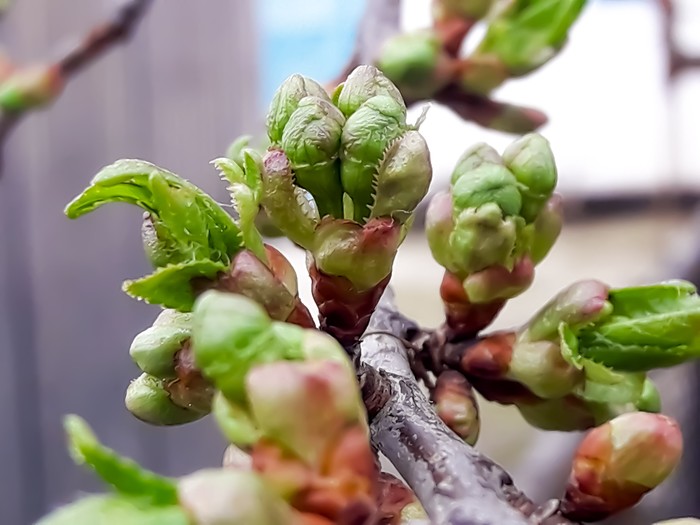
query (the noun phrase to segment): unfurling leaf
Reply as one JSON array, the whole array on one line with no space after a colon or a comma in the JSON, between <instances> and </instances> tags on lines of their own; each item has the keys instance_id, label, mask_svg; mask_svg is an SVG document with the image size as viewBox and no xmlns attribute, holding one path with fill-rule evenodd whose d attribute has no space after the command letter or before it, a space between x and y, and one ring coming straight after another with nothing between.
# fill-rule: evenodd
<instances>
[{"instance_id":1,"label":"unfurling leaf","mask_svg":"<svg viewBox=\"0 0 700 525\"><path fill-rule=\"evenodd\" d=\"M112 486L119 494L140 498L153 505L174 505L178 502L176 485L173 481L155 474L144 469L131 460L121 457L112 450L100 443L86 422L77 416L72 415L65 418L64 423L65 429L69 439L71 455L77 463L89 465L104 481Z\"/></svg>"},{"instance_id":2,"label":"unfurling leaf","mask_svg":"<svg viewBox=\"0 0 700 525\"><path fill-rule=\"evenodd\" d=\"M90 496L60 508L39 521L36 525L191 525L191 521L183 509L177 506L155 506L144 503L141 499L115 495L105 495L103 496Z\"/></svg>"},{"instance_id":3,"label":"unfurling leaf","mask_svg":"<svg viewBox=\"0 0 700 525\"><path fill-rule=\"evenodd\" d=\"M126 293L133 297L143 300L148 303L161 305L167 308L172 308L182 312L188 312L192 310L196 297L193 281L197 279L214 279L217 274L226 270L227 264L205 259L196 261L178 263L159 268L153 273L140 279L125 281L123 288Z\"/></svg>"}]
</instances>

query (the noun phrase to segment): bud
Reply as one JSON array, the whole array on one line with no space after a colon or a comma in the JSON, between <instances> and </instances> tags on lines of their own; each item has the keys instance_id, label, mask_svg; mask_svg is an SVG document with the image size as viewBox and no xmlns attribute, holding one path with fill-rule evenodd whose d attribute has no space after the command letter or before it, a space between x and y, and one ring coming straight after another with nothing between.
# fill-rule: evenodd
<instances>
[{"instance_id":1,"label":"bud","mask_svg":"<svg viewBox=\"0 0 700 525\"><path fill-rule=\"evenodd\" d=\"M639 411L655 413L659 413L661 410L661 399L659 391L653 381L647 377L644 382L642 393L636 403L636 407Z\"/></svg>"},{"instance_id":2,"label":"bud","mask_svg":"<svg viewBox=\"0 0 700 525\"><path fill-rule=\"evenodd\" d=\"M532 400L516 401L516 406L524 420L533 427L546 431L563 432L574 432L586 430L613 417L605 417L601 420L596 414L595 409L604 409L604 407L592 407L591 404L573 395L570 395L555 399Z\"/></svg>"},{"instance_id":3,"label":"bud","mask_svg":"<svg viewBox=\"0 0 700 525\"><path fill-rule=\"evenodd\" d=\"M399 87L402 94L405 98L412 100L430 99L442 88L450 83L454 74L452 62L443 50L441 41L433 31L427 30L423 30L414 32L398 34L388 39L383 43L376 62L379 69L395 84Z\"/></svg>"},{"instance_id":4,"label":"bud","mask_svg":"<svg viewBox=\"0 0 700 525\"><path fill-rule=\"evenodd\" d=\"M477 143L465 151L459 158L451 175L451 184L453 184L466 173L476 169L485 164L490 164L503 165L502 159L496 150L487 144L483 143Z\"/></svg>"},{"instance_id":5,"label":"bud","mask_svg":"<svg viewBox=\"0 0 700 525\"><path fill-rule=\"evenodd\" d=\"M452 189L454 206L458 213L473 208L478 208L484 205L493 203L497 205L505 216L516 215L520 212L522 201L515 176L504 166L492 163L484 163L469 171L453 173L452 177L453 183Z\"/></svg>"},{"instance_id":6,"label":"bud","mask_svg":"<svg viewBox=\"0 0 700 525\"><path fill-rule=\"evenodd\" d=\"M428 146L421 134L416 131L408 131L399 139L393 142L386 151L377 173L374 192L374 202L371 209L370 218L381 217L392 217L401 223L405 223L411 216L414 210L427 194L432 177L432 168Z\"/></svg>"},{"instance_id":7,"label":"bud","mask_svg":"<svg viewBox=\"0 0 700 525\"><path fill-rule=\"evenodd\" d=\"M459 68L459 80L460 84L465 91L482 95L488 95L495 89L503 84L509 77L509 72L499 58L493 55L482 55L480 56L473 56L461 61Z\"/></svg>"},{"instance_id":8,"label":"bud","mask_svg":"<svg viewBox=\"0 0 700 525\"><path fill-rule=\"evenodd\" d=\"M213 396L212 409L212 413L221 431L228 442L238 447L249 447L256 443L261 438L261 434L246 408L235 402L227 400L221 392L219 392Z\"/></svg>"},{"instance_id":9,"label":"bud","mask_svg":"<svg viewBox=\"0 0 700 525\"><path fill-rule=\"evenodd\" d=\"M251 472L245 472L228 469L208 469L199 471L183 478L179 481L178 490L181 505L198 525L288 525L294 523L293 510L267 486L258 475Z\"/></svg>"},{"instance_id":10,"label":"bud","mask_svg":"<svg viewBox=\"0 0 700 525\"><path fill-rule=\"evenodd\" d=\"M130 355L139 368L148 374L161 378L171 378L175 376L176 355L184 346L190 338L191 330L192 315L187 313L181 313L171 309L162 311L151 327L142 332L135 337L130 348Z\"/></svg>"},{"instance_id":11,"label":"bud","mask_svg":"<svg viewBox=\"0 0 700 525\"><path fill-rule=\"evenodd\" d=\"M444 371L438 376L433 396L433 400L436 406L437 414L447 426L471 446L475 446L480 430L479 411L477 401L471 386L463 376L455 371Z\"/></svg>"},{"instance_id":12,"label":"bud","mask_svg":"<svg viewBox=\"0 0 700 525\"><path fill-rule=\"evenodd\" d=\"M252 369L246 378L246 389L250 411L259 427L266 437L293 453L307 464L318 469L322 460L327 457L331 447L339 438L343 430L349 426L364 421L364 410L353 371L339 363L330 361L309 362L280 362L261 365Z\"/></svg>"},{"instance_id":13,"label":"bud","mask_svg":"<svg viewBox=\"0 0 700 525\"><path fill-rule=\"evenodd\" d=\"M546 202L551 196L557 182L557 170L554 158L549 143L545 138L538 134L530 133L511 143L504 152L503 157L506 166L515 177L520 186L520 192L522 196L522 207L521 214L528 223L535 220Z\"/></svg>"},{"instance_id":14,"label":"bud","mask_svg":"<svg viewBox=\"0 0 700 525\"><path fill-rule=\"evenodd\" d=\"M378 96L387 96L393 99L399 104L405 106L402 95L396 86L374 66L368 65L361 65L354 69L348 76L345 82L339 86L334 96L335 105L339 108L346 117L349 117L371 98Z\"/></svg>"},{"instance_id":15,"label":"bud","mask_svg":"<svg viewBox=\"0 0 700 525\"><path fill-rule=\"evenodd\" d=\"M309 191L314 198L321 217L328 215L342 219L343 213L342 198L343 190L340 183L337 161L339 152L341 136L345 122L343 114L326 99L315 97L305 97L299 101L297 108L292 114L284 129L281 141L281 145L291 164L297 185Z\"/></svg>"},{"instance_id":16,"label":"bud","mask_svg":"<svg viewBox=\"0 0 700 525\"><path fill-rule=\"evenodd\" d=\"M282 140L283 132L292 115L298 107L300 101L306 97L311 96L326 100L329 100L328 95L322 86L312 79L296 74L287 78L281 85L274 94L266 120L266 126L269 137L273 144L277 144Z\"/></svg>"},{"instance_id":17,"label":"bud","mask_svg":"<svg viewBox=\"0 0 700 525\"><path fill-rule=\"evenodd\" d=\"M400 243L401 225L390 218L374 218L362 226L350 221L332 221L322 222L317 229L313 257L317 268L328 275L346 277L358 291L365 291L377 285L389 275Z\"/></svg>"},{"instance_id":18,"label":"bud","mask_svg":"<svg viewBox=\"0 0 700 525\"><path fill-rule=\"evenodd\" d=\"M294 177L289 160L283 151L279 149L270 149L263 159L263 169L262 173L263 187L262 203L270 219L281 232L293 242L306 249L312 249L314 233L318 218L305 196L300 193L299 188L294 185Z\"/></svg>"},{"instance_id":19,"label":"bud","mask_svg":"<svg viewBox=\"0 0 700 525\"><path fill-rule=\"evenodd\" d=\"M342 131L340 157L341 161L341 179L344 190L352 198L355 221L362 222L370 213L377 173L387 150L393 141L399 138L406 131L406 109L402 103L389 96L375 96L364 103L348 118Z\"/></svg>"},{"instance_id":20,"label":"bud","mask_svg":"<svg viewBox=\"0 0 700 525\"><path fill-rule=\"evenodd\" d=\"M498 300L514 298L527 290L534 280L534 265L528 257L524 257L513 265L513 269L509 270L503 266L491 266L470 275L464 280L463 285L465 292L471 303L476 304L487 304Z\"/></svg>"},{"instance_id":21,"label":"bud","mask_svg":"<svg viewBox=\"0 0 700 525\"><path fill-rule=\"evenodd\" d=\"M440 295L443 302L446 316L446 323L454 337L461 339L467 339L475 337L480 331L490 325L505 304L505 299L496 300L488 303L472 303L465 290L462 280L446 270L440 288Z\"/></svg>"},{"instance_id":22,"label":"bud","mask_svg":"<svg viewBox=\"0 0 700 525\"><path fill-rule=\"evenodd\" d=\"M0 108L6 112L17 113L44 106L53 101L63 90L65 80L60 68L54 65L42 65L17 70L0 84Z\"/></svg>"},{"instance_id":23,"label":"bud","mask_svg":"<svg viewBox=\"0 0 700 525\"><path fill-rule=\"evenodd\" d=\"M159 379L147 374L143 374L131 382L126 392L125 403L126 407L137 419L153 425L162 426L180 425L198 420L207 415L209 411L208 407L199 405L185 406L178 405L171 397L168 386L172 381Z\"/></svg>"},{"instance_id":24,"label":"bud","mask_svg":"<svg viewBox=\"0 0 700 525\"><path fill-rule=\"evenodd\" d=\"M521 332L521 338L528 341L549 340L558 340L560 323L566 323L573 331L599 319L604 318L611 313L611 304L607 301L609 290L608 286L601 282L593 280L584 280L573 284L559 293L535 314Z\"/></svg>"},{"instance_id":25,"label":"bud","mask_svg":"<svg viewBox=\"0 0 700 525\"><path fill-rule=\"evenodd\" d=\"M539 264L547 255L555 243L561 231L564 218L562 195L554 194L547 202L539 213L533 224L534 228L530 253L532 259L535 264Z\"/></svg>"},{"instance_id":26,"label":"bud","mask_svg":"<svg viewBox=\"0 0 700 525\"><path fill-rule=\"evenodd\" d=\"M298 326L283 324L273 324L261 306L249 299L239 295L210 290L200 296L194 307L193 332L192 338L196 365L205 377L213 381L217 388L229 399L238 402L244 400L244 384L245 376L252 367L259 363L300 357L299 345L303 332Z\"/></svg>"},{"instance_id":27,"label":"bud","mask_svg":"<svg viewBox=\"0 0 700 525\"><path fill-rule=\"evenodd\" d=\"M250 455L235 445L229 445L225 450L222 462L222 466L225 468L229 468L237 470L248 471L252 470L252 459Z\"/></svg>"},{"instance_id":28,"label":"bud","mask_svg":"<svg viewBox=\"0 0 700 525\"><path fill-rule=\"evenodd\" d=\"M677 423L667 416L637 412L622 415L588 433L577 450L563 503L562 511L571 519L589 521L599 521L633 506L648 492L663 482L678 465L682 452L682 436Z\"/></svg>"}]
</instances>

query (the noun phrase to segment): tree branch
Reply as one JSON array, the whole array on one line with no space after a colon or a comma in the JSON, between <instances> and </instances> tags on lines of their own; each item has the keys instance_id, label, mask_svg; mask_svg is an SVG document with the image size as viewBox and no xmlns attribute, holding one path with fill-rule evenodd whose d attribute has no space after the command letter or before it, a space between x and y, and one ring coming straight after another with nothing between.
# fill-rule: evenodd
<instances>
[{"instance_id":1,"label":"tree branch","mask_svg":"<svg viewBox=\"0 0 700 525\"><path fill-rule=\"evenodd\" d=\"M109 19L90 30L80 41L61 56L53 65L56 69L60 78L65 82L76 74L95 61L115 45L126 41L132 34L152 3L152 0L126 0L112 15ZM0 115L0 146L4 141L9 133L27 111L14 112L10 111L3 111Z\"/></svg>"},{"instance_id":2,"label":"tree branch","mask_svg":"<svg viewBox=\"0 0 700 525\"><path fill-rule=\"evenodd\" d=\"M438 417L420 388L411 371L406 350L400 339L411 339L418 329L415 324L398 313L393 304L393 294L388 289L380 303L361 346L360 380L368 410L373 443L392 463L415 493L434 525L565 525L574 523L559 515L557 501L540 508L515 487L511 478L502 468L459 439ZM396 337L371 332L391 332Z\"/></svg>"}]
</instances>

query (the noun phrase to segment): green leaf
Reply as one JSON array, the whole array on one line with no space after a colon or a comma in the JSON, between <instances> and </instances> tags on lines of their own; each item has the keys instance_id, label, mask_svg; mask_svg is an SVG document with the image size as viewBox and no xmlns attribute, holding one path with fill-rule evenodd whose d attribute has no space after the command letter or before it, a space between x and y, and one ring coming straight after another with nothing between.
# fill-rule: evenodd
<instances>
[{"instance_id":1,"label":"green leaf","mask_svg":"<svg viewBox=\"0 0 700 525\"><path fill-rule=\"evenodd\" d=\"M188 312L192 310L196 297L192 284L192 280L197 278L214 279L218 273L223 272L227 269L227 265L222 263L209 260L200 260L165 266L157 269L154 273L140 279L125 281L122 289L131 296L143 300L148 303L161 305L166 308L172 308L182 312Z\"/></svg>"},{"instance_id":2,"label":"green leaf","mask_svg":"<svg viewBox=\"0 0 700 525\"><path fill-rule=\"evenodd\" d=\"M167 252L170 264L193 260L207 259L229 263L231 256L241 248L238 228L231 217L210 197L194 185L174 174L150 163L139 160L121 160L102 169L93 179L89 187L66 207L65 213L70 218L76 218L88 213L109 202L125 202L139 206L151 215L163 245L161 249Z\"/></svg>"},{"instance_id":3,"label":"green leaf","mask_svg":"<svg viewBox=\"0 0 700 525\"><path fill-rule=\"evenodd\" d=\"M151 506L138 499L115 495L98 495L87 497L69 505L62 507L40 520L36 525L192 525L184 510L176 506Z\"/></svg>"},{"instance_id":4,"label":"green leaf","mask_svg":"<svg viewBox=\"0 0 700 525\"><path fill-rule=\"evenodd\" d=\"M239 137L231 143L227 149L225 157L229 159L239 166L243 166L243 151L249 147L250 140L253 138L249 135L244 135Z\"/></svg>"},{"instance_id":5,"label":"green leaf","mask_svg":"<svg viewBox=\"0 0 700 525\"><path fill-rule=\"evenodd\" d=\"M599 322L582 329L578 335L579 346L582 355L616 369L628 371L644 371L656 368L675 366L686 361L700 357L700 300L693 285L682 280L651 285L612 290L609 295L609 301L612 306L612 314Z\"/></svg>"},{"instance_id":6,"label":"green leaf","mask_svg":"<svg viewBox=\"0 0 700 525\"><path fill-rule=\"evenodd\" d=\"M64 427L69 439L70 451L73 458L78 464L87 464L107 483L116 489L120 494L138 497L143 499L154 505L175 505L178 501L176 485L172 481L144 469L132 460L121 457L109 448L101 444L87 423L81 418L71 414L64 419Z\"/></svg>"}]
</instances>

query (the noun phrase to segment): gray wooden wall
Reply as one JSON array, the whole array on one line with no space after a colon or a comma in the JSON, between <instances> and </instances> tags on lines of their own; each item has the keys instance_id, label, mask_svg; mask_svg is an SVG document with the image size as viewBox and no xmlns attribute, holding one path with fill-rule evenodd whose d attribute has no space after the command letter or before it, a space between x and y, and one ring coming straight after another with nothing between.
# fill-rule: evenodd
<instances>
[{"instance_id":1,"label":"gray wooden wall","mask_svg":"<svg viewBox=\"0 0 700 525\"><path fill-rule=\"evenodd\" d=\"M5 148L4 175L0 183L0 396L3 413L0 425L0 522L4 525L28 525L49 508L73 498L79 491L98 489L100 485L70 461L65 449L60 417L68 412L85 416L105 443L157 470L172 475L219 463L224 444L209 420L174 430L151 428L136 421L123 407L123 393L130 379L138 374L127 353L133 335L150 324L158 310L130 299L119 290L122 279L143 275L147 270L139 239L140 211L126 205L111 205L77 221L68 221L61 212L66 203L83 188L100 167L122 157L144 158L173 170L223 197L223 188L208 161L222 154L230 141L240 134L256 130L260 117L255 93L256 75L252 1L210 0L203 2L170 0L156 2L133 40L126 47L119 47L74 80L54 107L28 117L14 133ZM49 56L60 40L79 34L104 16L117 2L86 0L21 0L0 26L0 39L16 57L29 61Z\"/></svg>"}]
</instances>

